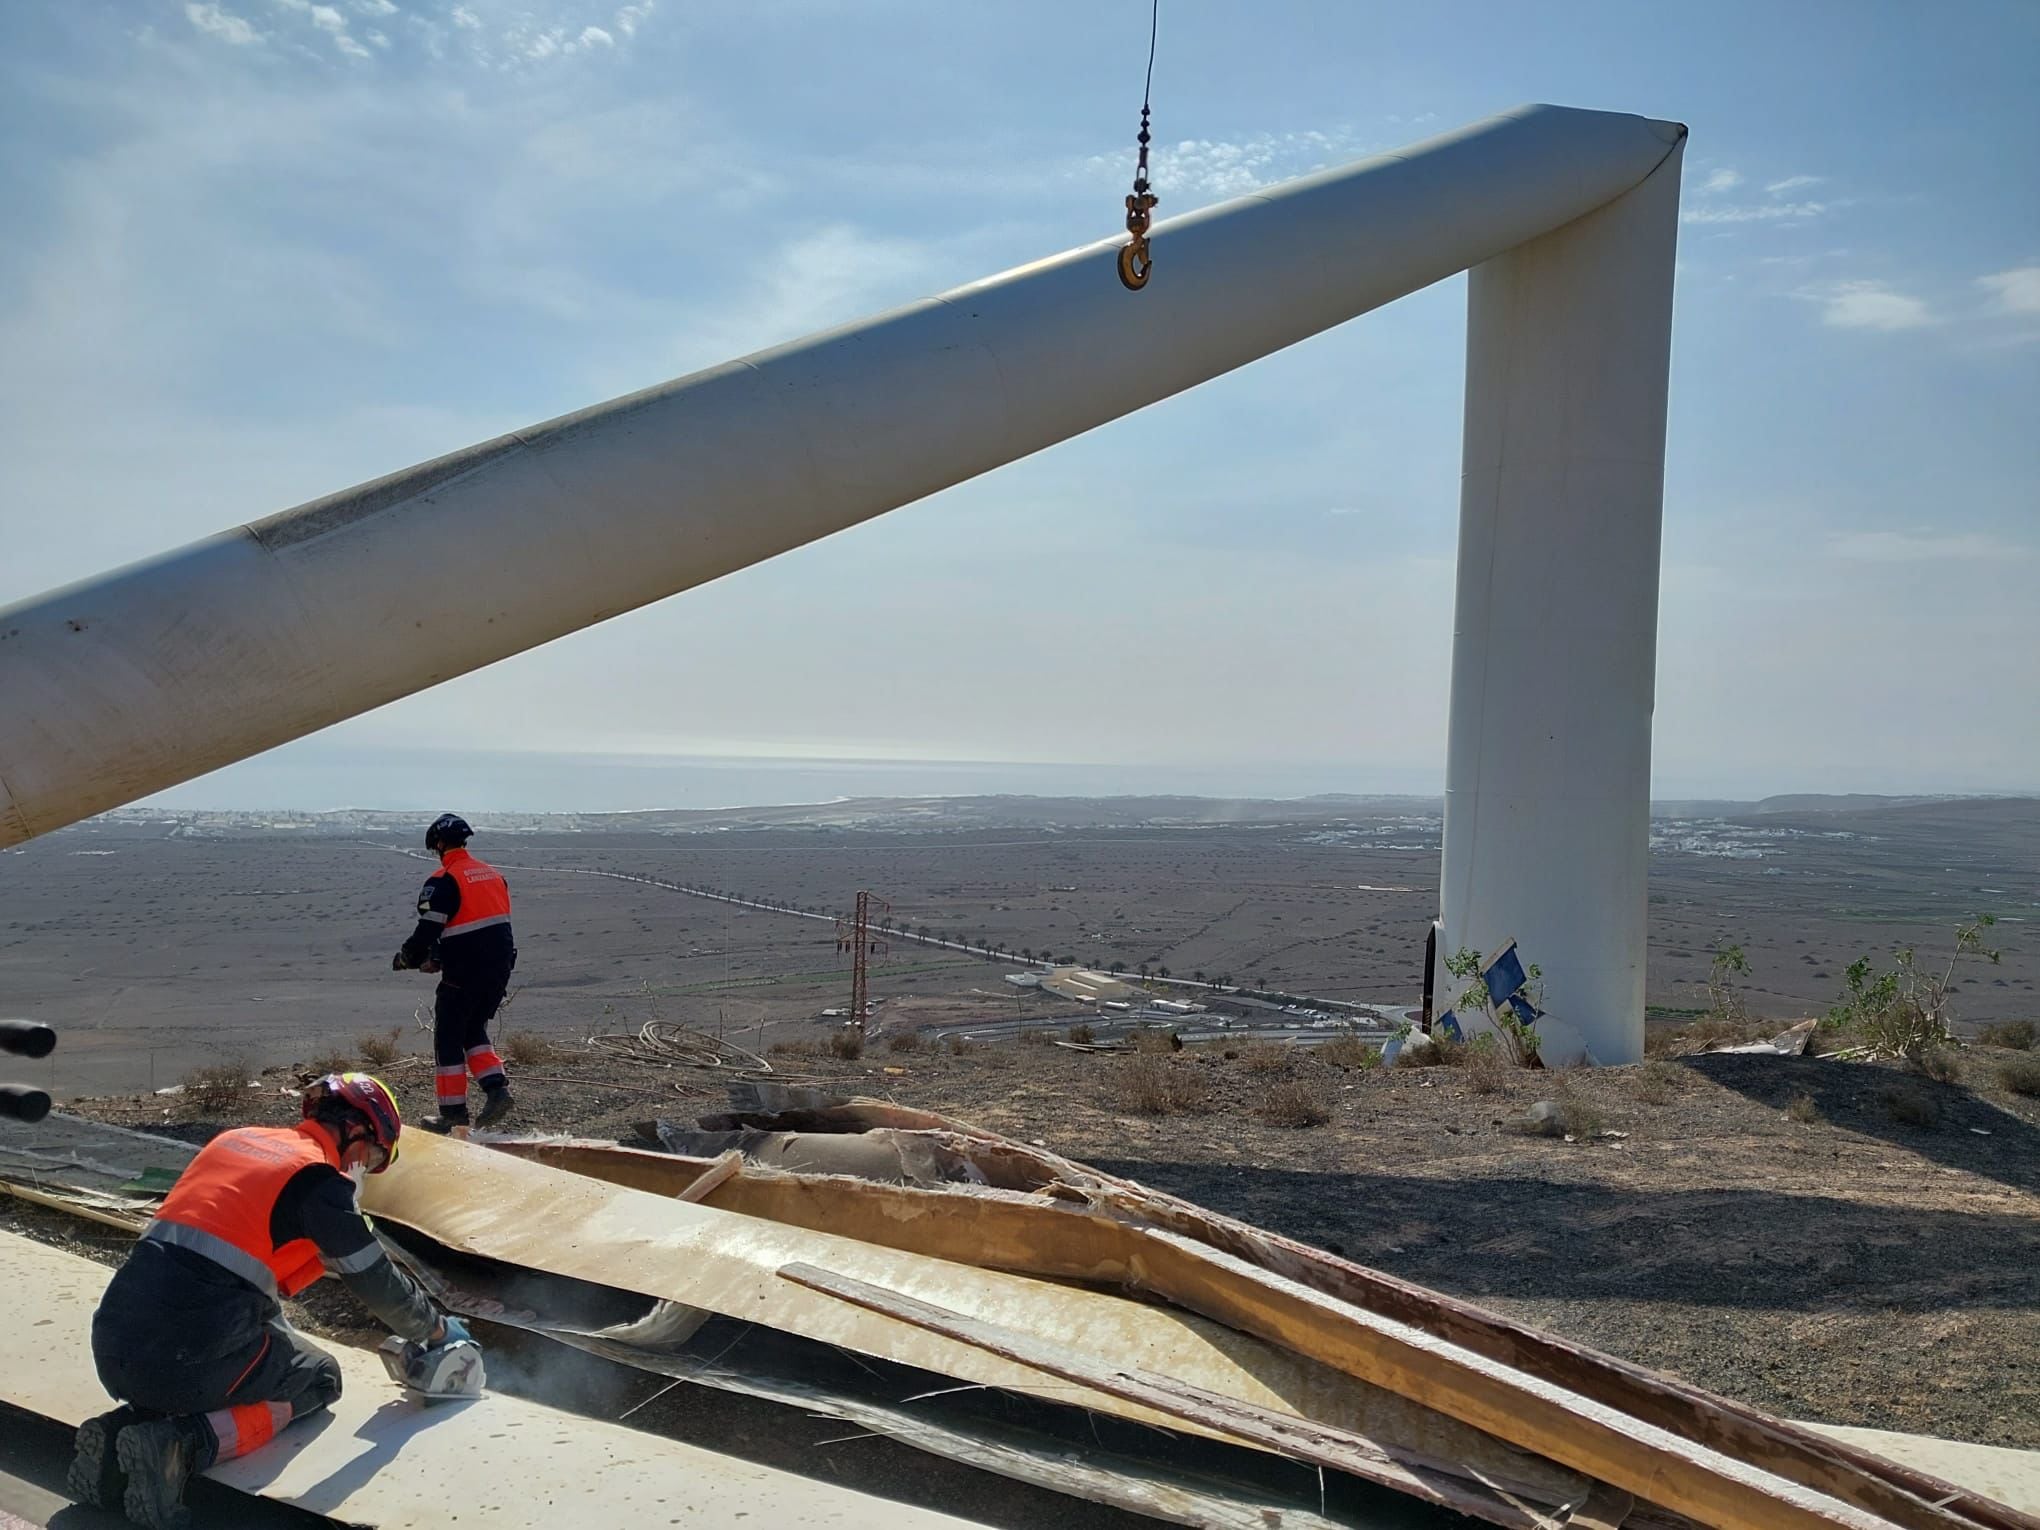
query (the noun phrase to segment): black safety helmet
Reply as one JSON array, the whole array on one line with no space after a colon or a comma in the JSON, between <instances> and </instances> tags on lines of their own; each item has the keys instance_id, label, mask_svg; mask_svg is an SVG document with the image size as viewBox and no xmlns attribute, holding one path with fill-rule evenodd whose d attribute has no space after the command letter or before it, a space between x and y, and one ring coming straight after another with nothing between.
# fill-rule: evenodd
<instances>
[{"instance_id":1,"label":"black safety helmet","mask_svg":"<svg viewBox=\"0 0 2040 1530\"><path fill-rule=\"evenodd\" d=\"M425 842L428 851L436 853L463 846L472 835L473 831L468 823L456 814L446 813L435 819L426 831Z\"/></svg>"}]
</instances>

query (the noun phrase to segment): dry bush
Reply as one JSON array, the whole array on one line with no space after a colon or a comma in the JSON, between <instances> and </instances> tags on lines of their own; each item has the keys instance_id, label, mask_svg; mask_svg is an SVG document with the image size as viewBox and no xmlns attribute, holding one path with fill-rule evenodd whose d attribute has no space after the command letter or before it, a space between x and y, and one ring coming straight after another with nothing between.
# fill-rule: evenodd
<instances>
[{"instance_id":1,"label":"dry bush","mask_svg":"<svg viewBox=\"0 0 2040 1530\"><path fill-rule=\"evenodd\" d=\"M1379 1049L1370 1045L1356 1035L1347 1034L1340 1036L1316 1048L1316 1055L1326 1063L1336 1067L1366 1069L1380 1066L1381 1056Z\"/></svg>"},{"instance_id":2,"label":"dry bush","mask_svg":"<svg viewBox=\"0 0 2040 1530\"><path fill-rule=\"evenodd\" d=\"M887 1040L888 1050L893 1053L911 1053L919 1050L923 1039L918 1031L900 1031L890 1035Z\"/></svg>"},{"instance_id":3,"label":"dry bush","mask_svg":"<svg viewBox=\"0 0 2040 1530\"><path fill-rule=\"evenodd\" d=\"M365 1033L357 1038L357 1048L363 1062L370 1067L385 1067L395 1062L401 1054L400 1038L401 1028L393 1027L385 1033Z\"/></svg>"},{"instance_id":4,"label":"dry bush","mask_svg":"<svg viewBox=\"0 0 2040 1530\"><path fill-rule=\"evenodd\" d=\"M1562 1082L1554 1098L1559 1110L1559 1123L1564 1135L1584 1140L1597 1134L1605 1124L1605 1117L1596 1105L1576 1091L1569 1082Z\"/></svg>"},{"instance_id":5,"label":"dry bush","mask_svg":"<svg viewBox=\"0 0 2040 1530\"><path fill-rule=\"evenodd\" d=\"M826 1055L827 1049L822 1042L811 1039L774 1041L767 1049L768 1056L789 1058L816 1059Z\"/></svg>"},{"instance_id":6,"label":"dry bush","mask_svg":"<svg viewBox=\"0 0 2040 1530\"><path fill-rule=\"evenodd\" d=\"M1954 1052L1944 1047L1933 1047L1919 1053L1910 1060L1910 1065L1920 1073L1939 1082L1951 1084L1957 1082L1961 1075L1960 1063Z\"/></svg>"},{"instance_id":7,"label":"dry bush","mask_svg":"<svg viewBox=\"0 0 2040 1530\"><path fill-rule=\"evenodd\" d=\"M1333 1114L1333 1100L1321 1086L1302 1080L1289 1080L1272 1085L1263 1097L1259 1113L1273 1125L1300 1128L1322 1125L1330 1121Z\"/></svg>"},{"instance_id":8,"label":"dry bush","mask_svg":"<svg viewBox=\"0 0 2040 1530\"><path fill-rule=\"evenodd\" d=\"M950 1055L958 1057L966 1055L976 1048L967 1040L965 1036L959 1033L951 1033L944 1038L946 1048Z\"/></svg>"},{"instance_id":9,"label":"dry bush","mask_svg":"<svg viewBox=\"0 0 2040 1530\"><path fill-rule=\"evenodd\" d=\"M2007 1090L2025 1096L2040 1096L2040 1058L2018 1058L2002 1064L1999 1070L1999 1080Z\"/></svg>"},{"instance_id":10,"label":"dry bush","mask_svg":"<svg viewBox=\"0 0 2040 1530\"><path fill-rule=\"evenodd\" d=\"M1095 1044L1095 1034L1093 1028L1088 1024L1081 1024L1068 1028L1065 1039L1073 1043L1084 1045Z\"/></svg>"},{"instance_id":11,"label":"dry bush","mask_svg":"<svg viewBox=\"0 0 2040 1530\"><path fill-rule=\"evenodd\" d=\"M354 1070L355 1058L347 1052L335 1050L313 1058L307 1065L314 1074L320 1076L345 1073ZM188 1077L186 1081L188 1087L190 1082Z\"/></svg>"},{"instance_id":12,"label":"dry bush","mask_svg":"<svg viewBox=\"0 0 2040 1530\"><path fill-rule=\"evenodd\" d=\"M1684 1070L1661 1058L1650 1058L1640 1065L1635 1076L1634 1092L1637 1098L1646 1103L1657 1105L1667 1104L1686 1081Z\"/></svg>"},{"instance_id":13,"label":"dry bush","mask_svg":"<svg viewBox=\"0 0 2040 1530\"><path fill-rule=\"evenodd\" d=\"M1997 1023L1984 1027L1978 1037L1982 1044L2016 1050L2032 1050L2040 1036L2036 1031L2035 1023L2029 1019Z\"/></svg>"},{"instance_id":14,"label":"dry bush","mask_svg":"<svg viewBox=\"0 0 2040 1530\"><path fill-rule=\"evenodd\" d=\"M1161 1054L1181 1051L1183 1044L1176 1031L1152 1027L1142 1027L1132 1033L1131 1038L1136 1052Z\"/></svg>"},{"instance_id":15,"label":"dry bush","mask_svg":"<svg viewBox=\"0 0 2040 1530\"><path fill-rule=\"evenodd\" d=\"M1049 1032L1043 1029L1026 1029L1018 1033L1018 1040L1021 1045L1045 1046L1051 1043L1052 1038Z\"/></svg>"},{"instance_id":16,"label":"dry bush","mask_svg":"<svg viewBox=\"0 0 2040 1530\"><path fill-rule=\"evenodd\" d=\"M502 1045L503 1056L510 1063L520 1066L537 1066L553 1061L556 1055L554 1046L547 1038L533 1031L521 1030L507 1035Z\"/></svg>"},{"instance_id":17,"label":"dry bush","mask_svg":"<svg viewBox=\"0 0 2040 1530\"><path fill-rule=\"evenodd\" d=\"M1784 1112L1792 1121L1808 1125L1819 1123L1823 1118L1816 1103L1809 1094L1799 1093L1784 1107Z\"/></svg>"},{"instance_id":18,"label":"dry bush","mask_svg":"<svg viewBox=\"0 0 2040 1530\"><path fill-rule=\"evenodd\" d=\"M1412 1032L1397 1057L1396 1066L1401 1068L1453 1067L1463 1066L1467 1059L1468 1045L1437 1032L1427 1037L1420 1032Z\"/></svg>"},{"instance_id":19,"label":"dry bush","mask_svg":"<svg viewBox=\"0 0 2040 1530\"><path fill-rule=\"evenodd\" d=\"M1290 1066L1293 1055L1286 1044L1266 1041L1254 1041L1240 1049L1239 1059L1243 1066L1251 1072L1264 1073L1284 1071Z\"/></svg>"},{"instance_id":20,"label":"dry bush","mask_svg":"<svg viewBox=\"0 0 2040 1530\"><path fill-rule=\"evenodd\" d=\"M1465 1048L1464 1062L1468 1087L1475 1094L1496 1094L1502 1092L1511 1066L1490 1038L1483 1036Z\"/></svg>"},{"instance_id":21,"label":"dry bush","mask_svg":"<svg viewBox=\"0 0 2040 1530\"><path fill-rule=\"evenodd\" d=\"M862 1030L852 1025L838 1030L828 1040L828 1051L840 1060L852 1061L862 1057L865 1047L865 1036Z\"/></svg>"},{"instance_id":22,"label":"dry bush","mask_svg":"<svg viewBox=\"0 0 2040 1530\"><path fill-rule=\"evenodd\" d=\"M1890 1117L1901 1124L1920 1129L1931 1129L1939 1124L1940 1108L1937 1101L1917 1089L1894 1086L1883 1090L1882 1100Z\"/></svg>"},{"instance_id":23,"label":"dry bush","mask_svg":"<svg viewBox=\"0 0 2040 1530\"><path fill-rule=\"evenodd\" d=\"M251 1071L246 1059L231 1058L220 1062L193 1069L183 1078L184 1100L188 1108L196 1112L216 1114L228 1111L244 1103ZM344 1062L341 1069L329 1071L346 1071Z\"/></svg>"},{"instance_id":24,"label":"dry bush","mask_svg":"<svg viewBox=\"0 0 2040 1530\"><path fill-rule=\"evenodd\" d=\"M1120 1063L1114 1073L1115 1092L1121 1108L1140 1114L1161 1115L1201 1108L1208 1100L1209 1090L1204 1078L1194 1068L1157 1054L1136 1054Z\"/></svg>"}]
</instances>

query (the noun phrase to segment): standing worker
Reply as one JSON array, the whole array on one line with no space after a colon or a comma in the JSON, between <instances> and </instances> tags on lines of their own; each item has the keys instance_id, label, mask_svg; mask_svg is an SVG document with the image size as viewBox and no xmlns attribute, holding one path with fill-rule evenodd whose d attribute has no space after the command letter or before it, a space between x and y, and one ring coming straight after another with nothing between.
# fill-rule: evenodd
<instances>
[{"instance_id":1,"label":"standing worker","mask_svg":"<svg viewBox=\"0 0 2040 1530\"><path fill-rule=\"evenodd\" d=\"M338 1275L354 1295L397 1334L423 1347L472 1343L463 1324L440 1313L412 1280L392 1263L356 1207L354 1175L382 1172L396 1157L401 1123L394 1096L370 1074L330 1074L305 1089L298 1126L223 1131L195 1155L107 1288L92 1323L92 1349L101 1384L123 1405L80 1426L68 1479L73 1496L98 1508L122 1507L131 1521L158 1530L177 1530L191 1522L182 1498L189 1476L267 1444L282 1429L333 1404L342 1390L340 1363L289 1327L280 1305L328 1272Z\"/></svg>"},{"instance_id":2,"label":"standing worker","mask_svg":"<svg viewBox=\"0 0 2040 1530\"><path fill-rule=\"evenodd\" d=\"M442 1134L468 1124L467 1075L471 1071L485 1094L477 1125L488 1126L504 1117L514 1105L501 1057L491 1044L487 1028L504 999L517 954L511 927L511 901L506 881L494 868L474 857L464 848L473 831L464 819L449 813L436 818L426 831L426 848L441 857L441 868L426 880L417 902L419 923L392 961L393 970L417 969L441 974L435 997L435 1088L439 1115L421 1120L423 1128Z\"/></svg>"}]
</instances>

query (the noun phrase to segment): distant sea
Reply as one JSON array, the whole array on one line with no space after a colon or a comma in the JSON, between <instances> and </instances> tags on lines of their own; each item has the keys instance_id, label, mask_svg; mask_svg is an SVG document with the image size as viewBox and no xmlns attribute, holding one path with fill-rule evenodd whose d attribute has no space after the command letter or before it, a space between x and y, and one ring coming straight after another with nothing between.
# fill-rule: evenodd
<instances>
[{"instance_id":1,"label":"distant sea","mask_svg":"<svg viewBox=\"0 0 2040 1530\"><path fill-rule=\"evenodd\" d=\"M1313 766L1201 766L657 756L610 756L462 751L457 744L413 754L322 748L310 741L271 752L146 799L150 804L187 809L324 811L344 808L481 812L621 812L658 809L712 809L830 802L846 798L996 795L1075 797L1161 794L1212 797L1291 798L1329 793L1434 795L1442 790L1442 772Z\"/></svg>"}]
</instances>

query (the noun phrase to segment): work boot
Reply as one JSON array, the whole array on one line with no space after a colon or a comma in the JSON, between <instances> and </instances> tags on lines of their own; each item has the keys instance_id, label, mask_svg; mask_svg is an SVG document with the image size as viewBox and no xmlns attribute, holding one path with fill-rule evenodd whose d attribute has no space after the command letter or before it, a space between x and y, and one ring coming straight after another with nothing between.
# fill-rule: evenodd
<instances>
[{"instance_id":1,"label":"work boot","mask_svg":"<svg viewBox=\"0 0 2040 1530\"><path fill-rule=\"evenodd\" d=\"M79 1503L103 1509L121 1508L127 1479L117 1456L117 1439L122 1430L143 1420L144 1414L126 1404L88 1420L76 1431L73 1457L67 1473L67 1491Z\"/></svg>"},{"instance_id":2,"label":"work boot","mask_svg":"<svg viewBox=\"0 0 2040 1530\"><path fill-rule=\"evenodd\" d=\"M485 1091L485 1099L475 1123L476 1127L485 1128L500 1120L511 1111L515 1103L512 1093L507 1086Z\"/></svg>"},{"instance_id":3,"label":"work boot","mask_svg":"<svg viewBox=\"0 0 2040 1530\"><path fill-rule=\"evenodd\" d=\"M193 1521L182 1500L186 1484L200 1464L199 1457L207 1445L198 1436L206 1430L202 1421L172 1418L130 1425L119 1433L115 1446L119 1466L127 1476L122 1506L129 1520L150 1530L187 1530Z\"/></svg>"},{"instance_id":4,"label":"work boot","mask_svg":"<svg viewBox=\"0 0 2040 1530\"><path fill-rule=\"evenodd\" d=\"M467 1128L469 1123L464 1107L457 1117L449 1111L441 1114L423 1117L416 1123L424 1130L439 1135L450 1135L457 1129Z\"/></svg>"}]
</instances>

